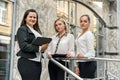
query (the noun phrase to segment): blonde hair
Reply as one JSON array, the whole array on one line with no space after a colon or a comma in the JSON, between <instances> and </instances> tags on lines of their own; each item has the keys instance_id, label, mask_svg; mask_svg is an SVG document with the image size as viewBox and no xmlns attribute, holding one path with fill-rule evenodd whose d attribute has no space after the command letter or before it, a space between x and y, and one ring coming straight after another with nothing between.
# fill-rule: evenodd
<instances>
[{"instance_id":1,"label":"blonde hair","mask_svg":"<svg viewBox=\"0 0 120 80\"><path fill-rule=\"evenodd\" d=\"M66 21L62 18L59 18L55 20L54 25L55 31L58 32L56 29L56 22L59 21L63 22L65 26L65 30L67 33L67 25Z\"/></svg>"}]
</instances>

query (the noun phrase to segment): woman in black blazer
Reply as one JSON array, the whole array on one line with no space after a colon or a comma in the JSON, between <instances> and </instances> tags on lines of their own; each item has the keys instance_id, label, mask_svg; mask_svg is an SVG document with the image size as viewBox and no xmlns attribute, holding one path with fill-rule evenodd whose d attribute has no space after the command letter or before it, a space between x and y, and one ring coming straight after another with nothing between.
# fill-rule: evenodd
<instances>
[{"instance_id":1,"label":"woman in black blazer","mask_svg":"<svg viewBox=\"0 0 120 80\"><path fill-rule=\"evenodd\" d=\"M20 57L18 60L18 65L17 63L18 69L19 70L22 80L40 80L41 70L42 66L41 65L41 52L44 52L47 48L48 44L45 44L41 46L33 45L32 43L37 37L41 37L42 36L41 33L38 23L38 16L37 12L33 9L28 9L25 13L23 17L23 19L21 23L20 27L17 32L17 36L18 42L20 49L20 50L17 54L17 56L21 56Z\"/></svg>"}]
</instances>

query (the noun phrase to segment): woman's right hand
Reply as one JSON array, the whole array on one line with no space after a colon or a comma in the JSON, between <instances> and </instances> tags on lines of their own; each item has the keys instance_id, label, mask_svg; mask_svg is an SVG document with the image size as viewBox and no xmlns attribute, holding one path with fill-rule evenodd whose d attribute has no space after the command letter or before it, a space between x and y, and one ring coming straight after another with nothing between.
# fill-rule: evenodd
<instances>
[{"instance_id":1,"label":"woman's right hand","mask_svg":"<svg viewBox=\"0 0 120 80\"><path fill-rule=\"evenodd\" d=\"M76 66L75 69L75 73L79 76L80 71L78 66Z\"/></svg>"},{"instance_id":2,"label":"woman's right hand","mask_svg":"<svg viewBox=\"0 0 120 80\"><path fill-rule=\"evenodd\" d=\"M41 47L41 52L44 52L48 47L48 42L47 44L43 44Z\"/></svg>"},{"instance_id":3,"label":"woman's right hand","mask_svg":"<svg viewBox=\"0 0 120 80\"><path fill-rule=\"evenodd\" d=\"M53 57L51 56L55 54L48 54L48 58L49 58Z\"/></svg>"}]
</instances>

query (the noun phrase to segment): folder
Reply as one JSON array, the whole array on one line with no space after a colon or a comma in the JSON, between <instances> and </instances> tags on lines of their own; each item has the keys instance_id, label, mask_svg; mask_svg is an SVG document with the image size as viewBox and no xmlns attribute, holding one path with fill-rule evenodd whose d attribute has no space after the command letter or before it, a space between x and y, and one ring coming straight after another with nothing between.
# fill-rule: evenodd
<instances>
[{"instance_id":1,"label":"folder","mask_svg":"<svg viewBox=\"0 0 120 80\"><path fill-rule=\"evenodd\" d=\"M44 44L49 43L51 42L52 38L42 37L37 37L33 42L32 44L35 45L40 46Z\"/></svg>"}]
</instances>

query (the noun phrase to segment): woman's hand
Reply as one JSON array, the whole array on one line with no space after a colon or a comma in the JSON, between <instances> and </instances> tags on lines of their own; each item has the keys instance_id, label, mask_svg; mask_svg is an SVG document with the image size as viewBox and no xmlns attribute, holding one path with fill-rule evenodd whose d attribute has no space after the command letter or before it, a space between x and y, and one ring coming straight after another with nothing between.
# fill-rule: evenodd
<instances>
[{"instance_id":1,"label":"woman's hand","mask_svg":"<svg viewBox=\"0 0 120 80\"><path fill-rule=\"evenodd\" d=\"M41 47L41 52L44 52L48 47L48 42L47 44L43 44Z\"/></svg>"},{"instance_id":2,"label":"woman's hand","mask_svg":"<svg viewBox=\"0 0 120 80\"><path fill-rule=\"evenodd\" d=\"M72 56L71 53L67 53L66 57L69 58L73 57Z\"/></svg>"},{"instance_id":3,"label":"woman's hand","mask_svg":"<svg viewBox=\"0 0 120 80\"><path fill-rule=\"evenodd\" d=\"M49 58L53 57L51 56L55 54L48 54L48 58Z\"/></svg>"},{"instance_id":4,"label":"woman's hand","mask_svg":"<svg viewBox=\"0 0 120 80\"><path fill-rule=\"evenodd\" d=\"M75 72L79 77L80 71L80 70L78 66L76 66L75 68Z\"/></svg>"},{"instance_id":5,"label":"woman's hand","mask_svg":"<svg viewBox=\"0 0 120 80\"><path fill-rule=\"evenodd\" d=\"M80 58L84 58L84 55L83 54L79 54L75 57Z\"/></svg>"}]
</instances>

